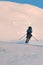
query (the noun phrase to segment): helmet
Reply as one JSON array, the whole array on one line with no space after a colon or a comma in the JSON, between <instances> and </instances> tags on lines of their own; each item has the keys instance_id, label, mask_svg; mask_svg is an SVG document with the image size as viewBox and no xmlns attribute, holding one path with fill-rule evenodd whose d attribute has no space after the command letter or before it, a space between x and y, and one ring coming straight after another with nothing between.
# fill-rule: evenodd
<instances>
[{"instance_id":1,"label":"helmet","mask_svg":"<svg viewBox=\"0 0 43 65\"><path fill-rule=\"evenodd\" d=\"M27 28L32 29L32 27L30 26Z\"/></svg>"}]
</instances>

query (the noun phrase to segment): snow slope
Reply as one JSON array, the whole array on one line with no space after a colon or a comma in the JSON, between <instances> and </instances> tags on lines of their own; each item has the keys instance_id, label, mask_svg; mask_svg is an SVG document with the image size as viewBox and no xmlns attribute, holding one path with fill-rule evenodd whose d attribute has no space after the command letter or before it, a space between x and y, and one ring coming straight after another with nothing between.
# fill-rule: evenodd
<instances>
[{"instance_id":1,"label":"snow slope","mask_svg":"<svg viewBox=\"0 0 43 65\"><path fill-rule=\"evenodd\" d=\"M43 40L43 29L42 31L43 27L43 9L41 9L37 7L31 5L25 4L21 4L9 2L1 2L0 0L0 41L12 41L16 40L17 42L18 38L19 38L26 33L26 31L29 25L30 27L30 24L33 28L33 35L37 38Z\"/></svg>"},{"instance_id":2,"label":"snow slope","mask_svg":"<svg viewBox=\"0 0 43 65\"><path fill-rule=\"evenodd\" d=\"M43 46L40 46L36 45L38 46L34 46L31 44L23 44L9 43L0 43L0 65L43 65Z\"/></svg>"},{"instance_id":3,"label":"snow slope","mask_svg":"<svg viewBox=\"0 0 43 65\"><path fill-rule=\"evenodd\" d=\"M0 2L0 65L43 65L43 29L42 31L43 27L43 9L38 8L31 5L23 4L14 3L10 2ZM35 37L39 39L39 41L30 41L29 44L24 44L25 37L23 40L18 40L21 36L25 34L26 32L27 27L31 25L33 28L33 33ZM16 41L16 42L13 41L17 40Z\"/></svg>"}]
</instances>

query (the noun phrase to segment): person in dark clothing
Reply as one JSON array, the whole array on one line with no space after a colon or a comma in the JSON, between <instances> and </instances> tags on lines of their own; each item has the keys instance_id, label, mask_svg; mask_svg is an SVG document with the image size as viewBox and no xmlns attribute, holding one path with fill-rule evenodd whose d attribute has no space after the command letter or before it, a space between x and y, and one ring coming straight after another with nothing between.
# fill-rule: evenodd
<instances>
[{"instance_id":1,"label":"person in dark clothing","mask_svg":"<svg viewBox=\"0 0 43 65\"><path fill-rule=\"evenodd\" d=\"M26 38L26 42L24 43L28 43L28 42L32 36L32 27L30 25L27 30L27 32L26 36L27 34Z\"/></svg>"}]
</instances>

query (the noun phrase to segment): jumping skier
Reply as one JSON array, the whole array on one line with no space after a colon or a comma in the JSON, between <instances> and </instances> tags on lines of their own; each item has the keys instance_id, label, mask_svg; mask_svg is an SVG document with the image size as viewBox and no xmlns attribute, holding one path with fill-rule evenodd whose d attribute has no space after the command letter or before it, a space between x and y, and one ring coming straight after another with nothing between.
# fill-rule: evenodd
<instances>
[{"instance_id":1,"label":"jumping skier","mask_svg":"<svg viewBox=\"0 0 43 65\"><path fill-rule=\"evenodd\" d=\"M26 39L25 43L28 43L30 39L32 36L32 27L30 25L27 30Z\"/></svg>"}]
</instances>

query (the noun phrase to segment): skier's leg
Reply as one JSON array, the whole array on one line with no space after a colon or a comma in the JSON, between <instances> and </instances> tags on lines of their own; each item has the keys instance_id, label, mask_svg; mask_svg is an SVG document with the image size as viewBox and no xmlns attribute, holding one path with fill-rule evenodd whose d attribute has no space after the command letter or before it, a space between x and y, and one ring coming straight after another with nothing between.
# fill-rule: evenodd
<instances>
[{"instance_id":1,"label":"skier's leg","mask_svg":"<svg viewBox=\"0 0 43 65\"><path fill-rule=\"evenodd\" d=\"M27 38L26 39L25 43L28 43L29 41L29 37Z\"/></svg>"},{"instance_id":2,"label":"skier's leg","mask_svg":"<svg viewBox=\"0 0 43 65\"><path fill-rule=\"evenodd\" d=\"M27 37L25 43L28 43L28 40Z\"/></svg>"},{"instance_id":3,"label":"skier's leg","mask_svg":"<svg viewBox=\"0 0 43 65\"><path fill-rule=\"evenodd\" d=\"M31 34L27 36L26 39L25 43L28 43L30 39L32 36L32 34Z\"/></svg>"}]
</instances>

